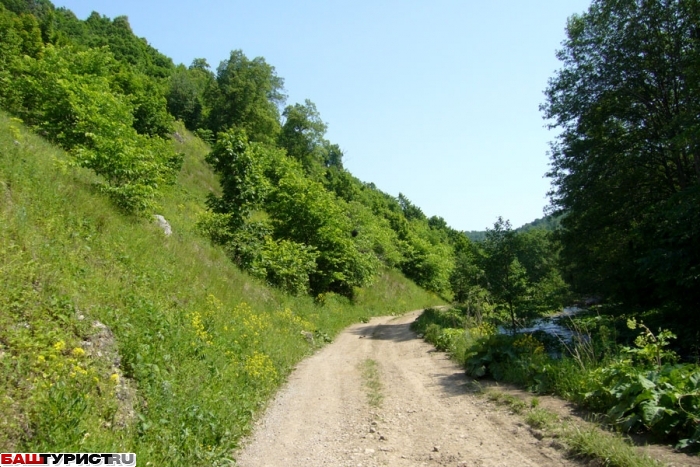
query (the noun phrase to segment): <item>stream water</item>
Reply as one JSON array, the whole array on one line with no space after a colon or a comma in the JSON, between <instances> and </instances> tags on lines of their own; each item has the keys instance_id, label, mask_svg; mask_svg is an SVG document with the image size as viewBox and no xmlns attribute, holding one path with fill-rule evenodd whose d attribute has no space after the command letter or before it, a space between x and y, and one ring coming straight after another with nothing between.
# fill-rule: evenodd
<instances>
[{"instance_id":1,"label":"stream water","mask_svg":"<svg viewBox=\"0 0 700 467\"><path fill-rule=\"evenodd\" d=\"M527 328L518 328L517 333L532 333L538 331L544 332L563 341L570 341L574 332L562 324L566 319L584 310L573 305L572 307L565 307L562 312L546 317L534 319ZM507 334L511 332L510 328L500 326L499 333Z\"/></svg>"}]
</instances>

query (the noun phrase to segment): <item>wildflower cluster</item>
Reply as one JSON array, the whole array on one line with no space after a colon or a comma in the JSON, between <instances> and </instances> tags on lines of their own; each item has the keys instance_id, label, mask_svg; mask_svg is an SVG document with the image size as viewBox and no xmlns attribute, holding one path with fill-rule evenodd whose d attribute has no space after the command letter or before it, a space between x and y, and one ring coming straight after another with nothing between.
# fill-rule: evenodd
<instances>
[{"instance_id":1,"label":"wildflower cluster","mask_svg":"<svg viewBox=\"0 0 700 467\"><path fill-rule=\"evenodd\" d=\"M84 349L78 346L72 347L67 345L65 340L59 340L40 351L32 363L32 371L34 375L34 382L39 386L46 388L52 387L62 381L69 381L72 386L81 387L83 391L89 392L100 384L103 379L99 370ZM112 388L116 386L116 381L109 379L108 383Z\"/></svg>"},{"instance_id":2,"label":"wildflower cluster","mask_svg":"<svg viewBox=\"0 0 700 467\"><path fill-rule=\"evenodd\" d=\"M496 334L497 329L495 325L485 322L483 322L477 326L468 329L470 335L474 337L483 337L490 336Z\"/></svg>"},{"instance_id":3,"label":"wildflower cluster","mask_svg":"<svg viewBox=\"0 0 700 467\"><path fill-rule=\"evenodd\" d=\"M277 315L281 320L284 323L289 327L294 328L294 331L300 331L298 330L308 331L312 331L316 328L312 323L293 313L291 309L287 308L283 310L277 312Z\"/></svg>"},{"instance_id":4,"label":"wildflower cluster","mask_svg":"<svg viewBox=\"0 0 700 467\"><path fill-rule=\"evenodd\" d=\"M202 320L202 317L200 313L195 311L189 315L191 321L191 325L199 342L208 345L212 345L212 337L210 333L206 329ZM191 345L196 346L198 343L193 341Z\"/></svg>"},{"instance_id":5,"label":"wildflower cluster","mask_svg":"<svg viewBox=\"0 0 700 467\"><path fill-rule=\"evenodd\" d=\"M523 334L516 339L512 344L515 349L519 352L525 354L529 354L536 355L543 354L545 349L543 344L530 334Z\"/></svg>"},{"instance_id":6,"label":"wildflower cluster","mask_svg":"<svg viewBox=\"0 0 700 467\"><path fill-rule=\"evenodd\" d=\"M223 310L223 305L221 301L215 296L213 294L209 294L207 297L207 301L208 309L213 314L217 314Z\"/></svg>"},{"instance_id":7,"label":"wildflower cluster","mask_svg":"<svg viewBox=\"0 0 700 467\"><path fill-rule=\"evenodd\" d=\"M270 387L276 380L278 375L273 362L269 356L263 353L256 351L245 359L244 366L244 371L254 383L263 387Z\"/></svg>"},{"instance_id":8,"label":"wildflower cluster","mask_svg":"<svg viewBox=\"0 0 700 467\"><path fill-rule=\"evenodd\" d=\"M247 303L243 302L237 305L233 311L234 318L236 321L241 323L241 338L244 340L251 340L253 347L257 345L262 333L271 327L270 319L268 315L255 313Z\"/></svg>"}]
</instances>

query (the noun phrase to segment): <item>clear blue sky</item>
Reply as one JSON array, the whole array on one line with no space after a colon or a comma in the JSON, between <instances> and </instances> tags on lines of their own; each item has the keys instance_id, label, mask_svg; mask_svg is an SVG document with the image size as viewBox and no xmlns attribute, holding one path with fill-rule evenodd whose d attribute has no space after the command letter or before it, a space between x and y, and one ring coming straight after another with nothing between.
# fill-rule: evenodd
<instances>
[{"instance_id":1,"label":"clear blue sky","mask_svg":"<svg viewBox=\"0 0 700 467\"><path fill-rule=\"evenodd\" d=\"M178 63L190 64L193 58L203 57L215 68L234 49L242 49L249 58L263 56L284 79L289 104L311 99L329 126L327 137L345 151L345 165L354 175L395 196L402 192L428 215L441 215L454 229L479 231L492 224L500 214L516 227L542 216L550 181L543 176L548 168L548 143L555 135L546 129L539 108L547 81L560 66L554 54L563 40L567 17L587 10L591 0L431 0L277 1L201 0L197 2L148 0L56 0L55 5L70 8L83 20L93 11L112 17L126 14L135 33Z\"/></svg>"}]
</instances>

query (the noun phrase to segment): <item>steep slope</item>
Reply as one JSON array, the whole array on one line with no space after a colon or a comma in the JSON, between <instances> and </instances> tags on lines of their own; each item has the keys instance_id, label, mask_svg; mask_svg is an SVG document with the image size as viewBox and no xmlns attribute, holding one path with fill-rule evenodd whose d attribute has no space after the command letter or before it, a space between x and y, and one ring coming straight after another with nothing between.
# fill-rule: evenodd
<instances>
[{"instance_id":1,"label":"steep slope","mask_svg":"<svg viewBox=\"0 0 700 467\"><path fill-rule=\"evenodd\" d=\"M354 303L330 293L319 303L308 297L290 297L239 271L222 251L197 233L195 224L207 193L218 190L218 182L203 160L207 147L180 127L172 142L186 157L178 180L159 201L174 233L167 238L151 219L122 215L94 186L95 174L70 166L71 157L24 129L21 124L0 113L0 378L0 404L4 415L0 423L0 450L7 451L132 451L153 465L218 465L225 461L254 416L298 361L351 322L374 315L413 309L441 302L395 272L385 272L376 283L358 292Z\"/></svg>"}]
</instances>

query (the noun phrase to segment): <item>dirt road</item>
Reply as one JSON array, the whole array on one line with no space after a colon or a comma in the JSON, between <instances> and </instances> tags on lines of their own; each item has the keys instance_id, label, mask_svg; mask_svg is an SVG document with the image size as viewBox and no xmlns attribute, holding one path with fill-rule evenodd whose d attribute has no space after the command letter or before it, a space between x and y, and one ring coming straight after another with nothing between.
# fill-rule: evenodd
<instances>
[{"instance_id":1,"label":"dirt road","mask_svg":"<svg viewBox=\"0 0 700 467\"><path fill-rule=\"evenodd\" d=\"M258 423L251 438L237 457L238 465L245 467L320 466L563 466L578 465L531 435L519 419L500 410L495 410L483 398L471 393L471 385L463 370L416 336L408 327L420 312L416 311L400 317L375 318L370 323L351 326L338 336L334 342L300 364ZM369 359L377 361L384 399L379 407L371 408L363 382L362 363Z\"/></svg>"}]
</instances>

